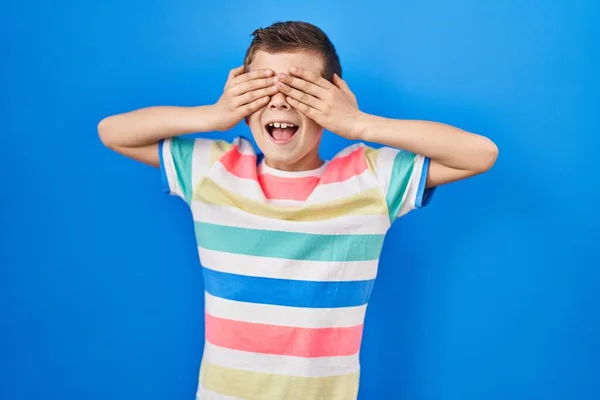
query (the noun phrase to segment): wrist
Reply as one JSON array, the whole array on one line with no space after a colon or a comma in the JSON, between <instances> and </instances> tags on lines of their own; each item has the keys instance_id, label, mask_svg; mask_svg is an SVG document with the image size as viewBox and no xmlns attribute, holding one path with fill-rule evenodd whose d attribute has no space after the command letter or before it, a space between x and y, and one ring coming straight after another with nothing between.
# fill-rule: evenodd
<instances>
[{"instance_id":1,"label":"wrist","mask_svg":"<svg viewBox=\"0 0 600 400\"><path fill-rule=\"evenodd\" d=\"M197 124L200 127L199 132L208 132L217 130L221 130L219 124L222 120L218 117L220 115L217 104L211 104L209 105L197 106L193 108L194 113Z\"/></svg>"},{"instance_id":2,"label":"wrist","mask_svg":"<svg viewBox=\"0 0 600 400\"><path fill-rule=\"evenodd\" d=\"M364 112L360 111L356 118L354 126L355 127L352 139L362 141L371 141L370 138L372 130L371 127L373 123L373 116Z\"/></svg>"}]
</instances>

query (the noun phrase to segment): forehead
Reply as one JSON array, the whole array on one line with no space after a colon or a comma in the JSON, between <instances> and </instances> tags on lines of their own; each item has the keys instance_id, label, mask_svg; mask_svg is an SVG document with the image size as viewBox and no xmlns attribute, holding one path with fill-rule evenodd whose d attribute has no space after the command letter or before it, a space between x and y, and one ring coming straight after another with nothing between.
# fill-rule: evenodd
<instances>
[{"instance_id":1,"label":"forehead","mask_svg":"<svg viewBox=\"0 0 600 400\"><path fill-rule=\"evenodd\" d=\"M322 58L318 53L306 51L285 52L271 53L259 50L255 55L252 62L249 66L250 71L269 68L278 73L289 73L289 68L293 66L302 68L308 70L322 76L323 70L323 62Z\"/></svg>"}]
</instances>

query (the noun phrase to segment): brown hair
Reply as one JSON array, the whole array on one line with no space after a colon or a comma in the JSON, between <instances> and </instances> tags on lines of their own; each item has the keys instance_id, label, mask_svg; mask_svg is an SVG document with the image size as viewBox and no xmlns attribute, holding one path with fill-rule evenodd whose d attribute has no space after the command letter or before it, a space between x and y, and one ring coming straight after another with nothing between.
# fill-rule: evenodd
<instances>
[{"instance_id":1,"label":"brown hair","mask_svg":"<svg viewBox=\"0 0 600 400\"><path fill-rule=\"evenodd\" d=\"M285 22L277 22L266 28L258 28L250 35L254 37L245 55L244 64L246 71L253 59L257 51L261 50L271 53L303 50L314 51L322 55L324 62L324 69L322 72L323 77L332 82L334 73L341 77L341 67L339 57L333 44L328 37L321 29L314 25L306 22L298 21L287 21Z\"/></svg>"}]
</instances>

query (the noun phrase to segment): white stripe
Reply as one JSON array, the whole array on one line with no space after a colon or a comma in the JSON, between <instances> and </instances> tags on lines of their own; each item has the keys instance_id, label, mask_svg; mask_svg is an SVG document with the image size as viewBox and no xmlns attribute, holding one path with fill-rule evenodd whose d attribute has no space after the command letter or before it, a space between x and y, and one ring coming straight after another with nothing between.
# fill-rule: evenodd
<instances>
[{"instance_id":1,"label":"white stripe","mask_svg":"<svg viewBox=\"0 0 600 400\"><path fill-rule=\"evenodd\" d=\"M304 206L307 204L306 201L297 200L279 199L266 199L265 202L270 205L277 206L292 208L296 208Z\"/></svg>"},{"instance_id":2,"label":"white stripe","mask_svg":"<svg viewBox=\"0 0 600 400\"><path fill-rule=\"evenodd\" d=\"M385 198L387 198L388 191L390 182L392 175L394 160L399 151L399 150L393 148L387 147L382 147L379 151L379 155L377 158L375 169L375 173L377 177L383 192Z\"/></svg>"},{"instance_id":3,"label":"white stripe","mask_svg":"<svg viewBox=\"0 0 600 400\"><path fill-rule=\"evenodd\" d=\"M167 176L167 181L169 185L170 194L178 196L185 200L182 189L179 185L179 179L177 179L177 173L175 169L175 163L173 160L173 155L171 152L171 148L172 138L168 138L163 141L162 152L164 166L165 172Z\"/></svg>"},{"instance_id":4,"label":"white stripe","mask_svg":"<svg viewBox=\"0 0 600 400\"><path fill-rule=\"evenodd\" d=\"M356 143L351 145L344 148L334 155L333 159L338 158L344 157L349 155L361 147L365 147L366 146L362 143Z\"/></svg>"},{"instance_id":5,"label":"white stripe","mask_svg":"<svg viewBox=\"0 0 600 400\"><path fill-rule=\"evenodd\" d=\"M343 182L338 182L326 184L318 184L309 196L306 201L267 199L258 181L247 178L241 178L233 174L220 162L216 162L210 172L209 178L222 188L233 193L238 193L249 199L272 205L297 206L298 205L315 204L342 199L359 193L377 186L378 182L367 168L361 175L356 175ZM260 166L256 173L260 175ZM299 177L298 173L294 172L295 177ZM307 176L316 176L311 173Z\"/></svg>"},{"instance_id":6,"label":"white stripe","mask_svg":"<svg viewBox=\"0 0 600 400\"><path fill-rule=\"evenodd\" d=\"M242 228L318 234L385 234L390 226L389 215L369 215L347 216L324 220L308 221L294 221L271 218L253 214L234 207L208 204L198 200L193 200L191 206L195 221Z\"/></svg>"},{"instance_id":7,"label":"white stripe","mask_svg":"<svg viewBox=\"0 0 600 400\"><path fill-rule=\"evenodd\" d=\"M217 393L204 388L199 383L196 395L196 400L245 400L240 398Z\"/></svg>"},{"instance_id":8,"label":"white stripe","mask_svg":"<svg viewBox=\"0 0 600 400\"><path fill-rule=\"evenodd\" d=\"M325 357L309 358L292 356L265 354L248 352L229 349L217 346L205 341L203 359L210 363L226 368L238 369L255 372L304 377L321 377L354 373L359 372L359 354L348 356Z\"/></svg>"},{"instance_id":9,"label":"white stripe","mask_svg":"<svg viewBox=\"0 0 600 400\"><path fill-rule=\"evenodd\" d=\"M356 326L364 323L366 309L367 305L353 307L333 308L304 308L241 302L215 297L205 292L205 311L215 317L245 322L273 325L307 328L331 328Z\"/></svg>"},{"instance_id":10,"label":"white stripe","mask_svg":"<svg viewBox=\"0 0 600 400\"><path fill-rule=\"evenodd\" d=\"M306 203L312 205L340 199L352 196L371 189L378 186L378 182L372 175L371 171L367 168L364 172L359 175L356 175L342 182L339 182L317 185L313 192L307 200Z\"/></svg>"},{"instance_id":11,"label":"white stripe","mask_svg":"<svg viewBox=\"0 0 600 400\"><path fill-rule=\"evenodd\" d=\"M291 260L231 253L211 250L199 247L199 254L202 265L209 269L222 272L248 276L281 279L290 279L308 281L331 282L368 280L375 279L377 274L378 260L358 261L341 261L335 262L323 261Z\"/></svg>"},{"instance_id":12,"label":"white stripe","mask_svg":"<svg viewBox=\"0 0 600 400\"><path fill-rule=\"evenodd\" d=\"M260 185L257 181L252 179L240 178L230 173L220 161L217 161L211 169L209 178L219 185L222 188L252 200L276 206L293 207L303 206L307 203L303 201L272 199L266 199Z\"/></svg>"},{"instance_id":13,"label":"white stripe","mask_svg":"<svg viewBox=\"0 0 600 400\"><path fill-rule=\"evenodd\" d=\"M263 203L276 206L293 207L299 207L307 204L306 201L282 199L267 199L258 181L247 178L241 178L229 172L221 162L216 162L210 172L209 178L222 188L230 192L237 193L246 198Z\"/></svg>"},{"instance_id":14,"label":"white stripe","mask_svg":"<svg viewBox=\"0 0 600 400\"><path fill-rule=\"evenodd\" d=\"M398 213L397 217L400 217L406 214L415 209L416 197L418 193L419 186L421 177L423 172L424 157L420 155L417 155L414 161L414 165L412 174L409 180L408 186L406 190L402 201L402 205Z\"/></svg>"},{"instance_id":15,"label":"white stripe","mask_svg":"<svg viewBox=\"0 0 600 400\"><path fill-rule=\"evenodd\" d=\"M267 202L267 201L258 182L255 179L241 178L229 172L223 164L218 160L213 166L210 171L209 178L219 185L222 188L250 199L261 202Z\"/></svg>"},{"instance_id":16,"label":"white stripe","mask_svg":"<svg viewBox=\"0 0 600 400\"><path fill-rule=\"evenodd\" d=\"M191 186L192 190L196 187L198 183L206 174L208 169L210 157L210 151L213 145L213 141L209 139L197 138L194 141L193 153L192 157Z\"/></svg>"},{"instance_id":17,"label":"white stripe","mask_svg":"<svg viewBox=\"0 0 600 400\"><path fill-rule=\"evenodd\" d=\"M255 156L257 155L255 150L251 142L243 137L239 136L232 141L232 144L237 146L238 152L245 155Z\"/></svg>"}]
</instances>

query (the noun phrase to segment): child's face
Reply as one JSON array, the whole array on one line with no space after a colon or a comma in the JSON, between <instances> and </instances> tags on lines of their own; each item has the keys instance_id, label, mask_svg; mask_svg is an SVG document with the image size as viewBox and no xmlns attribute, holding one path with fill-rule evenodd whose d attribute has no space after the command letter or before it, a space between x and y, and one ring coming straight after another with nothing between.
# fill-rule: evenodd
<instances>
[{"instance_id":1,"label":"child's face","mask_svg":"<svg viewBox=\"0 0 600 400\"><path fill-rule=\"evenodd\" d=\"M312 120L295 110L286 100L286 96L279 92L274 95L266 106L252 114L246 119L257 145L265 156L265 160L270 167L283 170L302 170L318 168L321 164L318 150L323 131L322 127ZM323 70L323 58L315 53L303 51L288 53L278 53L272 54L262 51L258 51L248 69L250 71L262 69L272 69L276 74L283 73L289 73L289 68L295 66L314 72L320 75ZM293 124L292 127L283 128L280 123ZM276 127L278 122L280 127Z\"/></svg>"}]
</instances>

